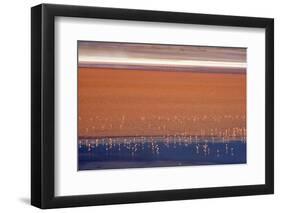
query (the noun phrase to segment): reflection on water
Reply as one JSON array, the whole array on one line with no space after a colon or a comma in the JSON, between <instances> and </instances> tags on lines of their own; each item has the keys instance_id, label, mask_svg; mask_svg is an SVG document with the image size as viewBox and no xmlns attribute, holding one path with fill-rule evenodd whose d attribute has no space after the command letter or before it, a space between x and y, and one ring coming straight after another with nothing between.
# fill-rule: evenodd
<instances>
[{"instance_id":1,"label":"reflection on water","mask_svg":"<svg viewBox=\"0 0 281 213\"><path fill-rule=\"evenodd\" d=\"M188 165L199 165L222 164L237 164L246 163L246 142L245 137L227 137L229 138L219 137L179 136L145 136L141 137L117 137L95 138L80 138L78 144L78 170L106 169L131 168L167 166Z\"/></svg>"}]
</instances>

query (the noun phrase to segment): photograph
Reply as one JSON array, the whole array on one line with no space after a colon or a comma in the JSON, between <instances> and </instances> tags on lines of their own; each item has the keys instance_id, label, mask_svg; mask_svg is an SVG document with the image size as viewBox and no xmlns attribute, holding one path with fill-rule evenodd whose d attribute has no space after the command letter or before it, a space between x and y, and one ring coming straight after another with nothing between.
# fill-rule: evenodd
<instances>
[{"instance_id":1,"label":"photograph","mask_svg":"<svg viewBox=\"0 0 281 213\"><path fill-rule=\"evenodd\" d=\"M232 164L247 164L246 150L247 146L246 112L247 48L243 47L198 46L194 45L140 43L89 41L78 40L77 45L77 55L78 95L77 99L78 111L77 121L78 127L77 147L78 151L78 171L89 170L160 167L181 166L198 166Z\"/></svg>"}]
</instances>

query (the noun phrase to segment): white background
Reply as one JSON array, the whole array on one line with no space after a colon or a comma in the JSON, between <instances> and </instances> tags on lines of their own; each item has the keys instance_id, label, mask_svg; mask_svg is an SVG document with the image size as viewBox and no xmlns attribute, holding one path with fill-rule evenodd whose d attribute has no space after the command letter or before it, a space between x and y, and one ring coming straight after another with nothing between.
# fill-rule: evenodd
<instances>
[{"instance_id":1,"label":"white background","mask_svg":"<svg viewBox=\"0 0 281 213\"><path fill-rule=\"evenodd\" d=\"M72 195L109 193L190 188L197 188L241 185L264 184L265 168L264 146L265 130L264 120L265 114L265 73L264 69L265 65L265 29L209 26L138 22L58 17L56 21L55 30L55 76L56 100L55 164L56 168L55 189L55 195L59 196ZM85 40L148 43L159 43L197 45L241 47L247 47L247 164L233 165L193 166L132 169L112 170L77 171L77 44L77 40Z\"/></svg>"},{"instance_id":2,"label":"white background","mask_svg":"<svg viewBox=\"0 0 281 213\"><path fill-rule=\"evenodd\" d=\"M33 207L29 206L30 186L30 7L42 2L29 0L31 1L3 1L1 5L1 29L0 38L1 66L0 90L1 98L0 122L2 137L2 148L0 151L0 163L1 167L0 184L0 198L1 202L0 209L1 212L38 212L39 210ZM94 211L105 212L143 212L148 211L169 212L173 211L182 212L234 212L257 211L264 212L266 211L277 212L281 207L280 201L281 197L281 173L280 166L281 158L280 143L281 135L279 130L281 126L280 114L281 102L280 95L281 87L280 62L276 60L275 67L275 133L275 169L276 173L275 178L275 195L195 200L189 201L180 201L108 206L50 210L52 212L90 212ZM66 1L44 1L47 3L78 4L86 5L116 7L193 12L233 15L275 17L275 51L276 59L280 57L281 18L279 1L247 1L243 0L227 1L221 0L205 1L197 0L191 1L181 0L165 1L161 0L147 1L116 1L112 0L102 1L84 0L76 1L72 0ZM7 145L12 146L12 149L6 149Z\"/></svg>"}]
</instances>

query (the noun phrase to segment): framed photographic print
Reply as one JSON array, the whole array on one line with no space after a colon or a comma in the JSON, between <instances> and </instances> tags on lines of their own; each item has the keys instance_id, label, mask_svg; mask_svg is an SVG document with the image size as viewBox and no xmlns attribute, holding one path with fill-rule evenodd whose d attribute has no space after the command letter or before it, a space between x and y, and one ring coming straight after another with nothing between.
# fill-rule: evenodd
<instances>
[{"instance_id":1,"label":"framed photographic print","mask_svg":"<svg viewBox=\"0 0 281 213\"><path fill-rule=\"evenodd\" d=\"M269 18L244 17L155 11L43 4L31 8L31 43L32 57L31 70L32 109L31 204L41 208L51 208L143 202L265 194L272 194L274 190L274 153L273 149L274 129L274 20Z\"/></svg>"}]
</instances>

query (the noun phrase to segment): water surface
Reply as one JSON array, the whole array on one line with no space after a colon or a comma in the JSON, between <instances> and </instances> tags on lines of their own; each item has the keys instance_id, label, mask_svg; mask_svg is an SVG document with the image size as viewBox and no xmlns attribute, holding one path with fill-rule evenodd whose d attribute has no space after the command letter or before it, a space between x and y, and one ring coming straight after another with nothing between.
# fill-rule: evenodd
<instances>
[{"instance_id":1,"label":"water surface","mask_svg":"<svg viewBox=\"0 0 281 213\"><path fill-rule=\"evenodd\" d=\"M81 139L79 140L78 149L78 170L112 169L129 168L165 167L168 166L189 166L206 165L229 164L241 164L246 163L246 142L241 138L231 138L225 139L210 137L181 137L116 137Z\"/></svg>"}]
</instances>

